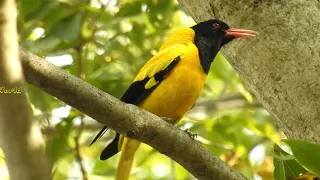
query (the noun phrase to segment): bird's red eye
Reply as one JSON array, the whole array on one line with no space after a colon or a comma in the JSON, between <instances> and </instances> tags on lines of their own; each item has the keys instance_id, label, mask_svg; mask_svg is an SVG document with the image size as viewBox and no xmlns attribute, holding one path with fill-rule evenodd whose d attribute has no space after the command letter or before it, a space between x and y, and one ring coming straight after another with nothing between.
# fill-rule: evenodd
<instances>
[{"instance_id":1,"label":"bird's red eye","mask_svg":"<svg viewBox=\"0 0 320 180\"><path fill-rule=\"evenodd\" d=\"M219 29L220 27L221 26L217 23L214 23L213 26L214 29Z\"/></svg>"}]
</instances>

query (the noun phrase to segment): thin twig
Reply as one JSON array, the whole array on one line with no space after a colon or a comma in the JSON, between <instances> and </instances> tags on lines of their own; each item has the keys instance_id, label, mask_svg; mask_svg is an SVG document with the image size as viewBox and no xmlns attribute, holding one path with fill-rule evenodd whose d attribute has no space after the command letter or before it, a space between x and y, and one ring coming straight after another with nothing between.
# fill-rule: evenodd
<instances>
[{"instance_id":1,"label":"thin twig","mask_svg":"<svg viewBox=\"0 0 320 180\"><path fill-rule=\"evenodd\" d=\"M196 111L198 107L199 108L204 108L209 111L212 111L218 109L223 109L242 108L260 108L264 107L259 102L255 102L251 103L246 100L244 96L239 93L234 93L236 94L233 94L226 96L219 97L217 100L213 100L199 101L195 104L195 107L190 111Z\"/></svg>"},{"instance_id":2,"label":"thin twig","mask_svg":"<svg viewBox=\"0 0 320 180\"><path fill-rule=\"evenodd\" d=\"M234 152L234 149L231 147L227 145L215 143L204 138L198 135L197 137L197 141L198 141L203 144L211 146L217 148L222 149L228 151Z\"/></svg>"},{"instance_id":3,"label":"thin twig","mask_svg":"<svg viewBox=\"0 0 320 180\"><path fill-rule=\"evenodd\" d=\"M77 132L76 136L74 137L75 145L75 156L76 160L78 163L79 164L82 175L83 180L88 180L88 176L83 164L82 159L80 152L80 145L79 140L81 136L83 130L84 122L82 116L81 118L81 122L80 127Z\"/></svg>"}]
</instances>

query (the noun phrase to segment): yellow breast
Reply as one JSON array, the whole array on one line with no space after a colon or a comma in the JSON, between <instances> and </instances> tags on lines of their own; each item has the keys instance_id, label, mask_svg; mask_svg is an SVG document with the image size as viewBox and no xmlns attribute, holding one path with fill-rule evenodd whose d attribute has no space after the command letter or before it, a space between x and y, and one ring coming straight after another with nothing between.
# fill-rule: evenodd
<instances>
[{"instance_id":1,"label":"yellow breast","mask_svg":"<svg viewBox=\"0 0 320 180\"><path fill-rule=\"evenodd\" d=\"M174 69L172 71L160 84L148 97L147 99L140 104L140 107L161 117L166 117L170 118L174 120L179 120L185 113L189 111L196 101L200 94L202 90L206 77L206 75L203 70L201 66L198 54L198 50L192 42L187 45L187 50L182 54L181 59Z\"/></svg>"}]
</instances>

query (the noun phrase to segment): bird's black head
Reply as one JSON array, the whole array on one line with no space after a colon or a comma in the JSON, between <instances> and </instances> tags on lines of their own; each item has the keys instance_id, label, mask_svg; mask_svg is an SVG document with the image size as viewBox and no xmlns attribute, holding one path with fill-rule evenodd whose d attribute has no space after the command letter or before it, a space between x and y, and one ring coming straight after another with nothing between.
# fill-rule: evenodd
<instances>
[{"instance_id":1,"label":"bird's black head","mask_svg":"<svg viewBox=\"0 0 320 180\"><path fill-rule=\"evenodd\" d=\"M195 34L197 34L209 39L218 39L222 42L226 34L226 31L231 28L228 25L222 21L216 19L212 19L207 21L201 22L191 28L197 33ZM235 37L229 36L228 42L230 42ZM225 44L227 43L222 43Z\"/></svg>"},{"instance_id":2,"label":"bird's black head","mask_svg":"<svg viewBox=\"0 0 320 180\"><path fill-rule=\"evenodd\" d=\"M216 19L212 19L207 21L201 22L191 28L195 31L195 45L198 47L201 64L205 72L208 73L211 63L218 52L222 46L230 42L236 38L251 37L255 36L255 32L250 30L240 29L236 29L230 28L225 22Z\"/></svg>"}]
</instances>

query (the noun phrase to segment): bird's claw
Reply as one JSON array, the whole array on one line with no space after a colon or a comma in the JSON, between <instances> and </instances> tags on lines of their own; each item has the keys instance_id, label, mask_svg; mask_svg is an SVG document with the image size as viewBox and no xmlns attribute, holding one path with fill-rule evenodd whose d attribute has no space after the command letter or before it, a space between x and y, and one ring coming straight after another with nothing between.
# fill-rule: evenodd
<instances>
[{"instance_id":1,"label":"bird's claw","mask_svg":"<svg viewBox=\"0 0 320 180\"><path fill-rule=\"evenodd\" d=\"M190 132L188 128L184 130L193 140L196 138L197 138L197 134ZM160 118L167 122L171 124L174 124L174 120L170 118L166 117L162 117Z\"/></svg>"},{"instance_id":2,"label":"bird's claw","mask_svg":"<svg viewBox=\"0 0 320 180\"><path fill-rule=\"evenodd\" d=\"M162 117L160 118L171 124L175 123L174 122L174 120L170 118L166 117Z\"/></svg>"},{"instance_id":3,"label":"bird's claw","mask_svg":"<svg viewBox=\"0 0 320 180\"><path fill-rule=\"evenodd\" d=\"M195 133L190 132L188 128L184 130L193 140L197 138L197 134Z\"/></svg>"}]
</instances>

